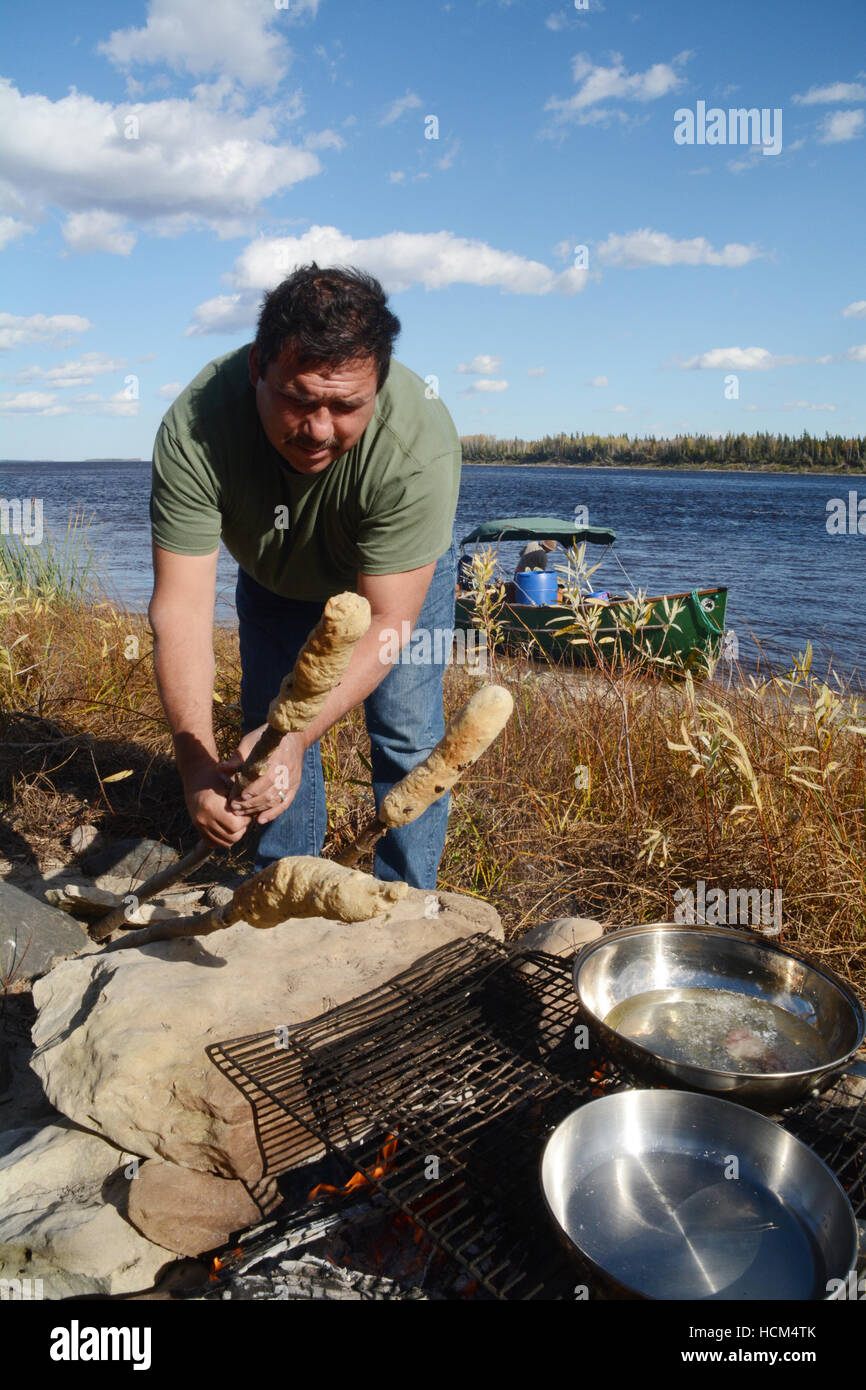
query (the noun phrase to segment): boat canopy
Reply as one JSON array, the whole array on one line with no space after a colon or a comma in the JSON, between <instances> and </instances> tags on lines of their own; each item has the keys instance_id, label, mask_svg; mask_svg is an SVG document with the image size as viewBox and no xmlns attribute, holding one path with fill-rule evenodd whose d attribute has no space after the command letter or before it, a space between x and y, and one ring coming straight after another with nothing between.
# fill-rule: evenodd
<instances>
[{"instance_id":1,"label":"boat canopy","mask_svg":"<svg viewBox=\"0 0 866 1390\"><path fill-rule=\"evenodd\" d=\"M613 544L616 532L608 528L593 526L579 526L560 518L533 515L519 517L492 519L479 524L460 541L461 546L474 542L488 542L504 540L523 541L553 539L566 547L583 542L595 544Z\"/></svg>"}]
</instances>

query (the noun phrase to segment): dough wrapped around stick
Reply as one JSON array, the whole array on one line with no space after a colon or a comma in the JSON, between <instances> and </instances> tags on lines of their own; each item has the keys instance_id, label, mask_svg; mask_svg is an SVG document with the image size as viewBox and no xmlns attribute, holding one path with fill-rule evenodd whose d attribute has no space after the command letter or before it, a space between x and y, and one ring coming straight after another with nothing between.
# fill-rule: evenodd
<instances>
[{"instance_id":1,"label":"dough wrapped around stick","mask_svg":"<svg viewBox=\"0 0 866 1390\"><path fill-rule=\"evenodd\" d=\"M268 711L268 724L282 735L305 728L320 712L330 691L339 683L349 663L355 643L368 631L372 619L369 601L356 593L346 592L328 599L321 618L305 642L292 671L284 680Z\"/></svg>"},{"instance_id":2,"label":"dough wrapped around stick","mask_svg":"<svg viewBox=\"0 0 866 1390\"><path fill-rule=\"evenodd\" d=\"M369 851L388 828L405 825L415 820L434 802L454 785L465 770L483 754L504 727L513 710L513 697L503 686L487 685L476 692L449 722L442 738L425 760L405 775L385 796L377 814L363 829L355 842L340 855L337 862L343 865L353 865L361 855Z\"/></svg>"},{"instance_id":3,"label":"dough wrapped around stick","mask_svg":"<svg viewBox=\"0 0 866 1390\"><path fill-rule=\"evenodd\" d=\"M226 926L241 920L257 927L271 927L288 917L322 917L345 922L363 921L384 912L407 894L408 886L405 882L382 882L364 872L345 868L334 862L310 856L297 856L278 860L239 887L224 916Z\"/></svg>"},{"instance_id":4,"label":"dough wrapped around stick","mask_svg":"<svg viewBox=\"0 0 866 1390\"><path fill-rule=\"evenodd\" d=\"M239 887L228 904L205 914L156 923L141 931L128 933L103 949L108 952L147 945L157 941L207 935L242 921L258 928L271 928L291 917L319 917L347 923L363 921L385 913L408 893L406 882L383 882L361 871L343 867L331 861L305 856L283 858L268 866Z\"/></svg>"}]
</instances>

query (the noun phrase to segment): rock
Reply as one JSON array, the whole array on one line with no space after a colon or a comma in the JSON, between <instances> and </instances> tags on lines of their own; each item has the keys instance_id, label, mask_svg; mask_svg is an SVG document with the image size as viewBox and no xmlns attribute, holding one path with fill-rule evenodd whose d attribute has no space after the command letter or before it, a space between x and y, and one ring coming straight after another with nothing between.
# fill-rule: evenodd
<instances>
[{"instance_id":1,"label":"rock","mask_svg":"<svg viewBox=\"0 0 866 1390\"><path fill-rule=\"evenodd\" d=\"M74 827L70 837L70 846L74 855L78 856L84 854L90 849L95 849L102 843L102 838L97 827L91 824L85 824Z\"/></svg>"},{"instance_id":2,"label":"rock","mask_svg":"<svg viewBox=\"0 0 866 1390\"><path fill-rule=\"evenodd\" d=\"M214 908L224 906L233 899L235 889L227 885L217 884L208 889L204 897L204 903L209 908Z\"/></svg>"},{"instance_id":3,"label":"rock","mask_svg":"<svg viewBox=\"0 0 866 1390\"><path fill-rule=\"evenodd\" d=\"M50 888L45 891L45 898L48 903L66 912L75 913L89 919L100 919L107 911L128 899L126 921L131 925L145 925L150 922L172 919L180 915L180 902L171 907L162 906L155 902L146 902L135 908L133 903L134 893L119 894L90 884L65 883L58 888ZM201 895L201 890L188 895L175 895L184 903L192 903Z\"/></svg>"},{"instance_id":4,"label":"rock","mask_svg":"<svg viewBox=\"0 0 866 1390\"><path fill-rule=\"evenodd\" d=\"M536 950L559 956L572 956L589 943L601 937L604 929L601 923L594 920L580 917L560 917L549 922L537 925L529 930L517 943L519 948Z\"/></svg>"},{"instance_id":5,"label":"rock","mask_svg":"<svg viewBox=\"0 0 866 1390\"><path fill-rule=\"evenodd\" d=\"M205 938L165 942L64 963L38 984L33 996L39 1012L32 1032L36 1049L31 1063L53 1104L66 1116L97 1131L125 1150L222 1176L256 1182L264 1168L249 1101L204 1054L208 1045L305 1021L378 986L427 953L455 939L485 931L501 940L499 915L488 904L456 894L438 892L439 914L428 918L430 895L412 888L388 917L350 925L313 918L290 921L265 931L240 923ZM322 1151L303 1130L303 1142L292 1148L292 1165Z\"/></svg>"},{"instance_id":6,"label":"rock","mask_svg":"<svg viewBox=\"0 0 866 1390\"><path fill-rule=\"evenodd\" d=\"M149 1289L161 1269L175 1256L143 1237L121 1214L130 1185L124 1173L131 1159L97 1136L61 1123L9 1132L0 1137L0 1277L42 1279L44 1298L57 1299L80 1294L114 1294Z\"/></svg>"},{"instance_id":7,"label":"rock","mask_svg":"<svg viewBox=\"0 0 866 1390\"><path fill-rule=\"evenodd\" d=\"M137 1179L129 1185L128 1220L150 1240L181 1255L194 1256L225 1245L232 1234L256 1224L281 1203L282 1198L273 1179L257 1191L258 1201L254 1201L243 1183L152 1159L140 1165Z\"/></svg>"},{"instance_id":8,"label":"rock","mask_svg":"<svg viewBox=\"0 0 866 1390\"><path fill-rule=\"evenodd\" d=\"M171 846L148 839L125 839L108 844L105 848L82 859L82 866L88 873L98 879L102 876L127 879L132 883L147 879L178 861L179 855Z\"/></svg>"},{"instance_id":9,"label":"rock","mask_svg":"<svg viewBox=\"0 0 866 1390\"><path fill-rule=\"evenodd\" d=\"M0 979L17 984L28 981L49 970L59 961L91 947L90 937L69 915L56 909L7 882L0 880Z\"/></svg>"}]
</instances>

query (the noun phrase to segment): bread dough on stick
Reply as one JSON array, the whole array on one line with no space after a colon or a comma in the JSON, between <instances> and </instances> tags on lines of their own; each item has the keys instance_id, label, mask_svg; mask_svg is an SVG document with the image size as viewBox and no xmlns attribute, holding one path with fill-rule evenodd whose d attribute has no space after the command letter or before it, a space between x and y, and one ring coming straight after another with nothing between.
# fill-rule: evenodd
<instances>
[{"instance_id":1,"label":"bread dough on stick","mask_svg":"<svg viewBox=\"0 0 866 1390\"><path fill-rule=\"evenodd\" d=\"M448 723L442 739L424 761L404 776L386 795L379 810L378 819L387 827L402 826L416 819L436 800L453 786L466 768L481 756L504 727L513 710L513 697L503 686L487 685L476 692Z\"/></svg>"},{"instance_id":2,"label":"bread dough on stick","mask_svg":"<svg viewBox=\"0 0 866 1390\"><path fill-rule=\"evenodd\" d=\"M408 824L416 819L435 801L455 784L465 769L480 757L504 727L513 710L513 698L503 686L487 685L476 692L448 723L443 737L424 761L405 775L385 796L376 815L363 828L354 842L338 856L337 862L344 866L354 865L361 856L371 851L387 829Z\"/></svg>"},{"instance_id":3,"label":"bread dough on stick","mask_svg":"<svg viewBox=\"0 0 866 1390\"><path fill-rule=\"evenodd\" d=\"M334 862L310 856L286 857L270 865L238 888L224 916L225 926L241 921L257 927L271 927L291 917L320 917L347 922L365 921L384 912L406 895L409 886L404 882L382 882L362 871L345 868Z\"/></svg>"},{"instance_id":4,"label":"bread dough on stick","mask_svg":"<svg viewBox=\"0 0 866 1390\"><path fill-rule=\"evenodd\" d=\"M346 592L328 599L320 620L307 639L290 674L284 680L268 711L268 724L283 735L307 727L320 713L328 694L340 681L349 663L355 643L368 631L372 619L369 601L356 593Z\"/></svg>"},{"instance_id":5,"label":"bread dough on stick","mask_svg":"<svg viewBox=\"0 0 866 1390\"><path fill-rule=\"evenodd\" d=\"M386 912L408 893L408 885L403 881L383 882L361 871L342 867L334 862L305 856L283 858L271 864L240 886L229 903L205 914L155 923L141 931L126 934L104 948L104 953L145 946L158 941L207 935L242 921L257 928L270 928L291 918L317 917L349 923L368 920Z\"/></svg>"}]
</instances>

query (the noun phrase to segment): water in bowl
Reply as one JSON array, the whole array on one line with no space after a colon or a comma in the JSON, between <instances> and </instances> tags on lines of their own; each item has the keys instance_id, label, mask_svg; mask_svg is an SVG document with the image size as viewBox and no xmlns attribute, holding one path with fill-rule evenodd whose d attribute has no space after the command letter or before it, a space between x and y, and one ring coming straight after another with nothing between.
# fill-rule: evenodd
<instances>
[{"instance_id":1,"label":"water in bowl","mask_svg":"<svg viewBox=\"0 0 866 1390\"><path fill-rule=\"evenodd\" d=\"M726 1072L773 1074L809 1070L833 1061L819 1033L808 1023L763 998L723 990L702 988L663 988L643 992L620 1002L604 1018L605 1025L650 1051L669 1060L688 1063Z\"/></svg>"}]
</instances>

